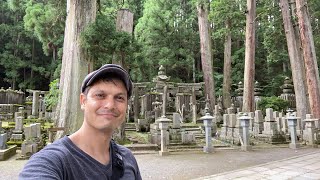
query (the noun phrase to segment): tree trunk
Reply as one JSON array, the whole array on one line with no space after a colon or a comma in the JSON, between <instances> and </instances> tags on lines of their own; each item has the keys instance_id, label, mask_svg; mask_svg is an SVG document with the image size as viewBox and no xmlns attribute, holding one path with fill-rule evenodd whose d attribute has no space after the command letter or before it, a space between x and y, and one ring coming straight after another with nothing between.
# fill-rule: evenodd
<instances>
[{"instance_id":1,"label":"tree trunk","mask_svg":"<svg viewBox=\"0 0 320 180\"><path fill-rule=\"evenodd\" d=\"M291 20L291 13L290 15L288 0L280 0L280 5L283 19L285 32L287 41L288 50L290 61L292 72L292 77L294 85L295 94L296 102L297 115L303 119L305 119L305 118L307 111L307 107L306 89L304 83L305 79L304 81L303 59L299 59L301 58L300 52L298 48L298 42L296 42L295 34L293 26Z\"/></svg>"},{"instance_id":2,"label":"tree trunk","mask_svg":"<svg viewBox=\"0 0 320 180\"><path fill-rule=\"evenodd\" d=\"M295 35L296 43L299 56L300 60L300 63L302 67L303 83L304 81L305 93L306 93L305 95L307 103L305 107L307 113L310 113L310 106L307 87L306 76L306 72L304 62L303 51L302 49L300 35L299 28L296 11L296 3L291 1L289 4L291 11L291 16L293 16L292 20L293 19L296 19L296 21L294 21L293 27Z\"/></svg>"},{"instance_id":3,"label":"tree trunk","mask_svg":"<svg viewBox=\"0 0 320 180\"><path fill-rule=\"evenodd\" d=\"M224 60L223 79L223 105L224 109L231 107L231 97L230 93L231 87L231 61L232 63L231 54L231 22L229 18L226 22L226 25L227 33L225 37L224 56Z\"/></svg>"},{"instance_id":4,"label":"tree trunk","mask_svg":"<svg viewBox=\"0 0 320 180\"><path fill-rule=\"evenodd\" d=\"M74 132L79 129L82 124L83 120L83 115L82 111L80 107L79 96L81 92L80 89L82 81L87 74L92 70L91 64L88 56L85 52L80 46L80 35L88 25L94 21L96 17L96 1L78 0L67 0L67 15L66 22L64 39L62 63L60 80L59 85L60 92L62 93L60 99L58 107L58 112L57 127L65 127L64 133L57 133L56 138L59 138L65 134L70 134Z\"/></svg>"},{"instance_id":5,"label":"tree trunk","mask_svg":"<svg viewBox=\"0 0 320 180\"><path fill-rule=\"evenodd\" d=\"M210 106L209 108L213 114L215 102L215 95L214 82L213 75L212 60L211 43L211 39L209 35L208 12L206 6L203 4L198 4L197 8L198 12L198 20L199 30L200 40L201 58L202 68L204 75L205 89L205 93L207 97L207 94L210 100Z\"/></svg>"},{"instance_id":6,"label":"tree trunk","mask_svg":"<svg viewBox=\"0 0 320 180\"><path fill-rule=\"evenodd\" d=\"M315 49L314 44L313 36L310 22L309 15L307 9L307 3L303 0L296 0L297 13L299 25L301 41L302 45L304 59L306 71L306 76L309 96L309 100L311 112L315 118L320 118L320 102L319 75Z\"/></svg>"},{"instance_id":7,"label":"tree trunk","mask_svg":"<svg viewBox=\"0 0 320 180\"><path fill-rule=\"evenodd\" d=\"M32 43L32 57L31 62L33 65L35 58L35 41L33 38ZM30 78L33 79L34 73L33 69L31 68L30 74ZM34 83L32 81L31 87L34 87Z\"/></svg>"},{"instance_id":8,"label":"tree trunk","mask_svg":"<svg viewBox=\"0 0 320 180\"><path fill-rule=\"evenodd\" d=\"M246 31L245 52L245 61L244 78L244 82L243 103L243 107L242 111L245 112L253 112L254 110L254 87L255 65L255 27L256 5L256 0L247 0L247 4L246 25Z\"/></svg>"},{"instance_id":9,"label":"tree trunk","mask_svg":"<svg viewBox=\"0 0 320 180\"><path fill-rule=\"evenodd\" d=\"M118 31L122 31L132 34L133 30L133 13L129 11L131 10L125 9L119 9L117 13L116 30ZM125 60L125 54L122 53L124 52L115 52L112 62L113 64L117 64L121 66L127 70L128 68L126 67Z\"/></svg>"},{"instance_id":10,"label":"tree trunk","mask_svg":"<svg viewBox=\"0 0 320 180\"><path fill-rule=\"evenodd\" d=\"M133 32L133 14L130 10L126 9L119 9L117 13L116 30L119 31L128 32L126 33L132 34ZM125 62L126 54L125 56L124 52L115 52L113 56L113 58L112 63L117 64L121 66L128 71L128 68ZM125 139L125 129L126 121L124 121L118 129L117 137L120 141L124 141Z\"/></svg>"}]
</instances>

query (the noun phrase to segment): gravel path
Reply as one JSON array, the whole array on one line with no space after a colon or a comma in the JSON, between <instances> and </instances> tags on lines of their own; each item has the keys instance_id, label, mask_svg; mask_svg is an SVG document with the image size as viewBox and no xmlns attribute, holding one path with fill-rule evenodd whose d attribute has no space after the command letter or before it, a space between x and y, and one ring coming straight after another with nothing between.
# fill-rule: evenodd
<instances>
[{"instance_id":1,"label":"gravel path","mask_svg":"<svg viewBox=\"0 0 320 180\"><path fill-rule=\"evenodd\" d=\"M209 154L198 152L178 152L172 153L168 156L160 156L157 154L145 154L135 155L138 162L143 179L151 179L155 180L159 179L173 179L175 180L192 179L242 168L279 160L310 153L320 151L319 149L309 148L302 148L297 150L293 150L288 148L259 148L249 152L245 152L237 150L226 150L216 149L215 153ZM5 161L0 161L0 180L12 180L17 179L19 172L27 161L25 160L16 160L15 157Z\"/></svg>"}]
</instances>

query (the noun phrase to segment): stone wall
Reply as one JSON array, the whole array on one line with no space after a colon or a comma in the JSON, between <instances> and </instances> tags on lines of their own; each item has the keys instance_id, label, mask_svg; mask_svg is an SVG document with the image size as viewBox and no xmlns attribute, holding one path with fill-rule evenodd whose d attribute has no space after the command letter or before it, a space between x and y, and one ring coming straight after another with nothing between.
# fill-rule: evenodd
<instances>
[{"instance_id":1,"label":"stone wall","mask_svg":"<svg viewBox=\"0 0 320 180\"><path fill-rule=\"evenodd\" d=\"M11 88L7 89L4 89L3 86L0 90L0 104L22 104L24 103L24 99L25 93L21 91L12 90Z\"/></svg>"}]
</instances>

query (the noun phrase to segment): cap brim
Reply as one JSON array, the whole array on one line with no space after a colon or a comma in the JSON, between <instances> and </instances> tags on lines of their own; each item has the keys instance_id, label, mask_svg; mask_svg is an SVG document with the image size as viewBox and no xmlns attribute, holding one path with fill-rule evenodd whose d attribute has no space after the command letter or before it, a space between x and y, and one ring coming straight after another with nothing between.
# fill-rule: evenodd
<instances>
[{"instance_id":1,"label":"cap brim","mask_svg":"<svg viewBox=\"0 0 320 180\"><path fill-rule=\"evenodd\" d=\"M109 64L104 66L103 66L99 69L87 75L87 76L85 79L85 81L82 88L82 92L84 92L85 88L93 84L96 80L108 75L109 74L114 74L118 76L120 80L122 80L124 83L126 87L128 93L128 97L132 96L131 95L132 87L132 83L129 74L121 67L117 65Z\"/></svg>"}]
</instances>

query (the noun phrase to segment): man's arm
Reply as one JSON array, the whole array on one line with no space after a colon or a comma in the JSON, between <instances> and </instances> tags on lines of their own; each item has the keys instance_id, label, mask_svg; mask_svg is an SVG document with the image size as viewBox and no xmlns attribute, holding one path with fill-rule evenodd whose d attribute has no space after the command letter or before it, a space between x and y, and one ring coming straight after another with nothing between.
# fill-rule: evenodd
<instances>
[{"instance_id":1,"label":"man's arm","mask_svg":"<svg viewBox=\"0 0 320 180\"><path fill-rule=\"evenodd\" d=\"M31 179L29 180L39 179L58 180L63 179L63 171L62 164L58 158L49 153L45 151L46 152L39 152L33 155L29 160L22 170L19 175L19 180L26 180Z\"/></svg>"}]
</instances>

